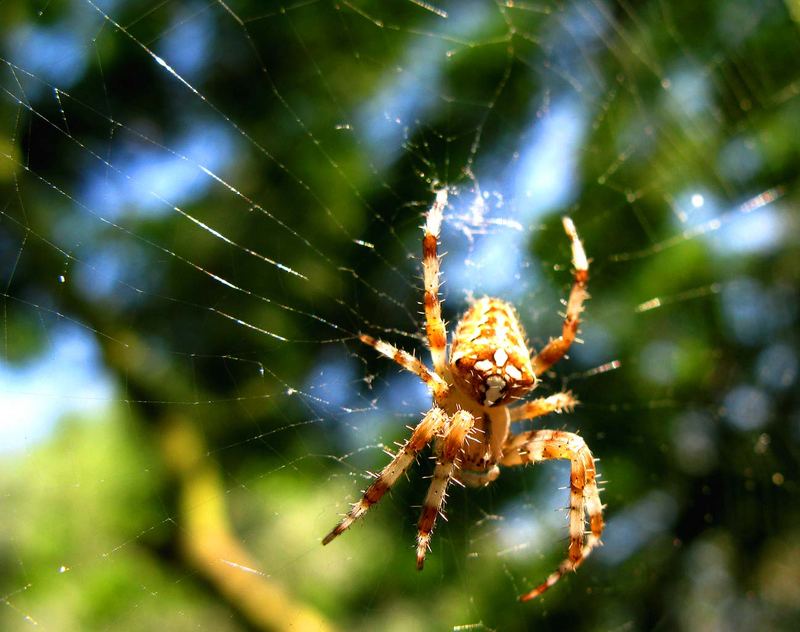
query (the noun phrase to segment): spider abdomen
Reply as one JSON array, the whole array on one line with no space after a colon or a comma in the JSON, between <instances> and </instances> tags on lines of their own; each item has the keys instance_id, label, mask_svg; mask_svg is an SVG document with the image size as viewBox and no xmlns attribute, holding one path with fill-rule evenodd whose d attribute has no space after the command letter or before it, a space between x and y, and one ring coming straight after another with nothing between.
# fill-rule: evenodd
<instances>
[{"instance_id":1,"label":"spider abdomen","mask_svg":"<svg viewBox=\"0 0 800 632\"><path fill-rule=\"evenodd\" d=\"M470 395L475 401L484 406L496 406L522 396L535 386L536 380L533 371L524 332L514 309L509 303L496 298L484 297L473 304L458 323L452 342L450 357L450 366L453 377L459 388Z\"/></svg>"}]
</instances>

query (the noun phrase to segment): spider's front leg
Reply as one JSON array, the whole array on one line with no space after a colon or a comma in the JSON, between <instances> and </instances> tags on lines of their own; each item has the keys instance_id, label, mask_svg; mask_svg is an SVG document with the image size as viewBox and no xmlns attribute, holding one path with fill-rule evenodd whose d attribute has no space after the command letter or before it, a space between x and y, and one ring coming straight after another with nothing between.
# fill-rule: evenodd
<instances>
[{"instance_id":1,"label":"spider's front leg","mask_svg":"<svg viewBox=\"0 0 800 632\"><path fill-rule=\"evenodd\" d=\"M373 347L384 356L393 360L403 368L415 374L429 387L436 402L443 406L449 392L449 388L443 378L434 372L430 372L422 362L410 354L384 341L376 339L368 335L362 334L358 337L363 343Z\"/></svg>"},{"instance_id":2,"label":"spider's front leg","mask_svg":"<svg viewBox=\"0 0 800 632\"><path fill-rule=\"evenodd\" d=\"M597 487L595 461L587 445L579 435L555 430L538 430L519 434L510 438L506 445L501 465L513 466L553 459L567 459L571 461L569 521L570 525L570 541L568 558L540 585L519 598L523 601L535 598L557 582L566 572L576 570L593 549L599 544L604 525L599 491ZM589 516L591 532L584 544L584 509Z\"/></svg>"},{"instance_id":3,"label":"spider's front leg","mask_svg":"<svg viewBox=\"0 0 800 632\"><path fill-rule=\"evenodd\" d=\"M564 229L571 241L574 282L567 303L566 313L561 336L549 342L532 360L534 374L539 377L567 353L577 334L584 302L588 297L587 285L589 276L588 269L589 265L587 257L574 225L571 219L564 217L563 222Z\"/></svg>"},{"instance_id":4,"label":"spider's front leg","mask_svg":"<svg viewBox=\"0 0 800 632\"><path fill-rule=\"evenodd\" d=\"M441 312L441 305L438 297L440 265L438 254L438 239L444 211L448 201L448 194L446 189L440 189L436 194L436 200L427 213L422 245L423 260L424 300L426 324L426 332L435 372L441 376L447 375L446 360L446 330Z\"/></svg>"},{"instance_id":5,"label":"spider's front leg","mask_svg":"<svg viewBox=\"0 0 800 632\"><path fill-rule=\"evenodd\" d=\"M418 524L417 549L417 569L422 570L435 523L446 497L447 488L458 465L457 460L467 440L474 423L473 415L463 410L459 410L453 416L449 426L443 438L432 481L427 492L422 511Z\"/></svg>"},{"instance_id":6,"label":"spider's front leg","mask_svg":"<svg viewBox=\"0 0 800 632\"><path fill-rule=\"evenodd\" d=\"M361 500L354 504L352 508L336 527L329 532L321 542L326 545L346 530L357 520L363 516L372 505L378 502L397 480L411 465L418 454L446 424L447 416L440 408L434 407L425 416L414 430L412 436L402 447L392 460L380 473L365 491Z\"/></svg>"}]
</instances>

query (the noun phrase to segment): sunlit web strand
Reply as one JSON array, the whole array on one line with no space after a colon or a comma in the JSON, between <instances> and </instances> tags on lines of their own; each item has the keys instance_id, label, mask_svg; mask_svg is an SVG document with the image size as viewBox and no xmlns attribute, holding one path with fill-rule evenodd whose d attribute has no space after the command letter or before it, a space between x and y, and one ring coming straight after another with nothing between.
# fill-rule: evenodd
<instances>
[{"instance_id":1,"label":"sunlit web strand","mask_svg":"<svg viewBox=\"0 0 800 632\"><path fill-rule=\"evenodd\" d=\"M703 297L719 293L722 287L720 283L714 283L709 285L685 291L674 295L661 297L655 297L643 302L636 306L635 311L638 313L649 311L669 304Z\"/></svg>"},{"instance_id":2,"label":"sunlit web strand","mask_svg":"<svg viewBox=\"0 0 800 632\"><path fill-rule=\"evenodd\" d=\"M157 200L192 222L216 238L228 244L238 248L244 252L280 270L293 275L302 279L308 281L306 276L290 267L238 243L229 238L210 226L167 200L153 190L146 191ZM106 160L69 133L68 130L62 129L34 108L17 97L6 89L2 89L20 105L61 133L107 167L131 183L135 183L133 178ZM201 165L197 165L203 172L221 182L221 180L209 170Z\"/></svg>"},{"instance_id":3,"label":"sunlit web strand","mask_svg":"<svg viewBox=\"0 0 800 632\"><path fill-rule=\"evenodd\" d=\"M220 357L224 359L257 364L261 373L267 374L283 388L282 394L288 397L299 395L303 403L311 412L314 416L310 419L283 426L279 428L260 433L254 437L219 448L219 451L252 442L287 429L323 422L325 417L320 417L314 409L309 405L309 401L323 405L329 408L334 408L344 413L349 414L367 412L374 409L372 407L356 408L332 404L329 400L312 394L306 391L291 386L264 363L250 359L227 354L223 356L206 356L198 354L192 357L208 357L215 358ZM214 400L214 402L231 401L245 401L249 399L264 399L277 396L277 393L264 395L257 398L229 398L221 400Z\"/></svg>"},{"instance_id":4,"label":"sunlit web strand","mask_svg":"<svg viewBox=\"0 0 800 632\"><path fill-rule=\"evenodd\" d=\"M284 431L293 430L306 426L317 425L326 421L321 417L314 418L288 424L259 433L246 439L223 445L219 447L207 451L205 456L211 456L227 450L257 442L261 442L268 437L274 435L278 434Z\"/></svg>"},{"instance_id":5,"label":"sunlit web strand","mask_svg":"<svg viewBox=\"0 0 800 632\"><path fill-rule=\"evenodd\" d=\"M768 189L746 201L737 208L699 225L688 229L679 234L640 250L624 253L613 254L608 257L608 261L619 262L640 259L673 247L681 243L718 230L724 225L733 220L737 215L746 214L770 204L784 195L785 187L780 186Z\"/></svg>"},{"instance_id":6,"label":"sunlit web strand","mask_svg":"<svg viewBox=\"0 0 800 632\"><path fill-rule=\"evenodd\" d=\"M545 15L550 15L554 11L551 7L545 4L539 4L531 2L512 0L504 0L498 4L500 4L507 9L513 9L533 13L537 13Z\"/></svg>"},{"instance_id":7,"label":"sunlit web strand","mask_svg":"<svg viewBox=\"0 0 800 632\"><path fill-rule=\"evenodd\" d=\"M137 130L126 126L121 122L89 105L81 100L34 75L25 69L0 56L0 60L11 68L12 74L20 72L54 91L58 90L60 94L106 121L111 125L124 130L135 137L196 167L246 202L251 208L263 214L305 245L317 255L329 262L334 263L326 255L303 236L254 201L211 170L177 151L156 141ZM17 79L17 84L22 91L22 87ZM11 95L15 100L19 101L18 97ZM30 109L29 105L22 103L25 107Z\"/></svg>"},{"instance_id":8,"label":"sunlit web strand","mask_svg":"<svg viewBox=\"0 0 800 632\"><path fill-rule=\"evenodd\" d=\"M91 0L86 0L102 17L117 28L136 44L159 65L206 104L254 147L311 196L313 200L317 202L334 224L350 239L354 238L327 205L317 196L306 182L297 176L282 162L257 141L247 132L210 101L196 88L162 58L132 35L125 27L113 19ZM341 175L341 168L322 149L321 145L285 101L270 79L271 86L275 95L294 117L296 121L312 140L321 153ZM360 195L346 177L345 181L351 189L355 191L357 196L363 201ZM262 68L266 73L266 67L262 64ZM398 274L395 268L391 268ZM246 33L247 38L252 42ZM406 279L402 280L407 283Z\"/></svg>"},{"instance_id":9,"label":"sunlit web strand","mask_svg":"<svg viewBox=\"0 0 800 632\"><path fill-rule=\"evenodd\" d=\"M127 29L99 7L91 0L85 0L92 7L107 21L115 27L137 45L158 64L221 117L234 129L253 146L269 159L291 179L309 193L320 205L326 212L331 219L343 233L352 238L346 229L338 220L335 215L313 192L308 184L289 170L287 166L275 157L263 146L259 143L246 131L210 101L196 88L162 58L131 34Z\"/></svg>"},{"instance_id":10,"label":"sunlit web strand","mask_svg":"<svg viewBox=\"0 0 800 632\"><path fill-rule=\"evenodd\" d=\"M127 405L140 404L193 407L217 405L225 405L263 400L272 398L276 394L267 394L248 396L226 397L207 399L183 399L164 399L117 397L108 397L62 394L50 392L23 390L15 388L13 392L17 395L24 395L30 397L46 397L52 400L75 402L87 402L118 403ZM372 409L366 408L364 409L353 409L353 412L367 411ZM299 422L292 425L303 425L311 421Z\"/></svg>"},{"instance_id":11,"label":"sunlit web strand","mask_svg":"<svg viewBox=\"0 0 800 632\"><path fill-rule=\"evenodd\" d=\"M580 379L590 377L611 371L620 368L622 364L621 360L613 360L593 368L565 376L564 381L569 381L575 379Z\"/></svg>"},{"instance_id":12,"label":"sunlit web strand","mask_svg":"<svg viewBox=\"0 0 800 632\"><path fill-rule=\"evenodd\" d=\"M0 602L21 616L23 620L33 626L37 626L39 625L38 621L28 614L12 603L10 599L15 596L30 589L34 584L29 583L24 586L4 595L0 595Z\"/></svg>"},{"instance_id":13,"label":"sunlit web strand","mask_svg":"<svg viewBox=\"0 0 800 632\"><path fill-rule=\"evenodd\" d=\"M111 125L118 127L140 139L196 167L215 180L235 195L248 203L252 209L261 212L304 244L316 254L331 264L334 270L334 262L308 240L224 179L204 166L190 159L186 156L168 147L157 142L134 129L129 128L122 123L50 84L41 80L26 70L1 57L0 60L8 65L20 89L24 90L14 72L20 72L64 96L105 120ZM249 253L253 256L306 280L305 276L294 270L257 252L251 250L235 242L174 206L154 192L149 192L157 199L202 227L216 237ZM19 105L24 107L64 135L63 130L36 110L6 89L6 91ZM110 168L131 181L131 178L93 152L77 139L66 132L66 136ZM336 301L356 318L363 317L352 306L341 301ZM387 294L381 292L357 277L370 291L383 298L388 298ZM395 274L399 274L397 267L389 264L383 257L379 257ZM404 305L400 308L415 322L413 317ZM409 280L404 276L403 282L410 286ZM356 243L366 244L357 240L352 240ZM315 342L327 342L327 340L318 340ZM137 288L129 286L138 291L142 291Z\"/></svg>"},{"instance_id":14,"label":"sunlit web strand","mask_svg":"<svg viewBox=\"0 0 800 632\"><path fill-rule=\"evenodd\" d=\"M271 213L221 177L203 165L191 160L186 156L153 140L137 131L129 128L120 122L73 97L73 96L48 83L41 80L26 70L0 57L12 70L12 74L16 70L47 86L52 90L57 91L115 126L125 129L129 133L196 167L250 205L252 209L261 212L307 246L316 254L333 266L334 262L305 238ZM154 197L216 237L286 272L307 280L305 276L289 267L232 241L219 232L190 215L178 207L171 204L153 191L148 191ZM90 150L82 143L67 132L66 136L72 140L104 164L130 181L131 178ZM372 252L406 285L411 286L409 279L400 273L396 266L392 265L377 251ZM30 106L9 92L8 94L18 103L64 134L63 130ZM351 306L343 304L353 315L359 316ZM391 225L388 231L397 239L396 231ZM223 113L218 113L235 126ZM279 98L280 96L273 84L273 90ZM298 122L302 124L301 120L293 113ZM22 91L22 87L17 79L17 84ZM374 288L367 285L374 293ZM359 193L358 198L364 202Z\"/></svg>"},{"instance_id":15,"label":"sunlit web strand","mask_svg":"<svg viewBox=\"0 0 800 632\"><path fill-rule=\"evenodd\" d=\"M24 232L23 243L31 236L52 248L71 263L78 264L96 273L100 272L98 267L68 252L10 215L5 210L0 210L0 216L18 226L20 230ZM159 299L195 308L199 310L208 311L232 320L236 318L215 308L144 289L120 279L113 279L114 284L138 294L149 294ZM355 334L350 334L345 337L322 339L291 339L292 343L312 343L319 344L341 342L355 338ZM74 323L100 334L87 325L74 320ZM203 357L196 354L184 354L173 350L173 353L195 357ZM55 311L54 314L66 319L71 319ZM13 276L13 272L6 289L7 294ZM18 301L25 302L10 295L8 297ZM198 403L196 402L174 402L178 403ZM20 250L17 259L22 255ZM240 357L231 359L242 360ZM31 303L31 306L39 307ZM112 340L109 336L104 336Z\"/></svg>"},{"instance_id":16,"label":"sunlit web strand","mask_svg":"<svg viewBox=\"0 0 800 632\"><path fill-rule=\"evenodd\" d=\"M483 106L486 111L482 121L478 124L474 134L467 160L463 170L464 174L471 179L477 190L481 189L478 185L472 169L485 126L487 120L510 77L515 57L512 45L515 30L507 14L499 7L502 16L508 28L507 33L501 37L481 43L482 45L506 43L509 48L504 72L488 101ZM346 0L342 4L379 28L398 31L402 30L412 34L440 40L446 42L456 44L463 49L472 49L476 44L467 40L459 39L443 33L404 28L381 20L371 15L361 8L354 5ZM439 15L437 8L431 5L414 2ZM448 51L446 56L451 57L455 55L455 51ZM440 17L447 17L446 13Z\"/></svg>"},{"instance_id":17,"label":"sunlit web strand","mask_svg":"<svg viewBox=\"0 0 800 632\"><path fill-rule=\"evenodd\" d=\"M56 310L48 308L34 302L28 301L4 292L0 292L0 298L14 301L23 305L34 309L40 313L48 313L70 323L117 344L125 348L129 348L129 345L84 323Z\"/></svg>"},{"instance_id":18,"label":"sunlit web strand","mask_svg":"<svg viewBox=\"0 0 800 632\"><path fill-rule=\"evenodd\" d=\"M447 19L449 14L444 10L422 0L410 0L408 1L442 18Z\"/></svg>"},{"instance_id":19,"label":"sunlit web strand","mask_svg":"<svg viewBox=\"0 0 800 632\"><path fill-rule=\"evenodd\" d=\"M0 151L0 155L39 180L73 203L87 212L99 221L120 231L188 265L218 283L233 290L263 302L280 308L286 311L308 317L334 329L345 333L354 338L356 333L349 331L316 314L312 313L280 303L239 286L219 275L212 272L171 250L137 234L130 230L98 214L60 188L56 185L17 160L9 154ZM249 327L282 342L288 342L289 339L268 330L260 328L212 307L205 307L203 308L245 326Z\"/></svg>"},{"instance_id":20,"label":"sunlit web strand","mask_svg":"<svg viewBox=\"0 0 800 632\"><path fill-rule=\"evenodd\" d=\"M223 4L224 8L234 19L243 31L243 35L249 46L274 96L292 117L297 125L348 187L358 201L373 212L384 229L398 244L402 245L393 223L387 221L383 216L376 214L367 201L339 164L325 149L322 143L313 134L304 121L291 106L277 87L248 29L247 22L234 13L228 6ZM300 35L296 30L287 11L281 11L280 15L287 21L307 56L321 83L325 88L329 97L343 116L339 105L313 57L308 50ZM391 270L397 280L411 288L407 278L378 251L374 250L372 254ZM329 209L317 197L313 196L330 218L336 219ZM379 171L370 160L369 166L374 176L379 177ZM399 198L398 194L382 179L382 186ZM310 190L302 180L295 178L296 182L302 185L311 194ZM337 221L337 225L349 237L355 241ZM348 124L347 129L352 129Z\"/></svg>"}]
</instances>

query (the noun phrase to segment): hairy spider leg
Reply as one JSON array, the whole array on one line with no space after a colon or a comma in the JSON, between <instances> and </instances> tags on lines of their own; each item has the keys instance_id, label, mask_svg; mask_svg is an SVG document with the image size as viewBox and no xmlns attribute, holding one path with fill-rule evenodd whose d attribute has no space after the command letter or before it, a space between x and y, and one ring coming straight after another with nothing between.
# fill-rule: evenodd
<instances>
[{"instance_id":1,"label":"hairy spider leg","mask_svg":"<svg viewBox=\"0 0 800 632\"><path fill-rule=\"evenodd\" d=\"M427 492L422 511L418 524L417 549L417 569L422 570L436 520L445 501L447 488L458 465L457 460L472 428L474 423L473 415L463 410L459 410L454 414L442 440L441 451L438 457L432 480Z\"/></svg>"},{"instance_id":2,"label":"hairy spider leg","mask_svg":"<svg viewBox=\"0 0 800 632\"><path fill-rule=\"evenodd\" d=\"M589 275L588 270L588 260L572 220L564 216L563 221L564 229L571 241L573 272L574 282L567 303L566 313L561 336L550 341L532 360L534 374L539 377L567 353L577 334L584 301L589 297L587 287Z\"/></svg>"},{"instance_id":3,"label":"hairy spider leg","mask_svg":"<svg viewBox=\"0 0 800 632\"><path fill-rule=\"evenodd\" d=\"M383 355L393 360L403 368L417 375L430 389L436 402L440 404L444 403L449 392L449 388L446 383L438 374L430 372L422 362L410 354L384 341L378 340L368 335L363 334L358 337L362 342L374 348Z\"/></svg>"},{"instance_id":4,"label":"hairy spider leg","mask_svg":"<svg viewBox=\"0 0 800 632\"><path fill-rule=\"evenodd\" d=\"M428 412L414 430L410 439L406 441L390 463L381 471L372 483L365 491L361 499L352 508L339 524L326 535L322 541L325 546L350 527L353 523L364 515L370 507L379 501L398 479L411 465L418 454L446 424L447 416L440 408L435 407Z\"/></svg>"},{"instance_id":5,"label":"hairy spider leg","mask_svg":"<svg viewBox=\"0 0 800 632\"><path fill-rule=\"evenodd\" d=\"M424 304L426 323L426 331L434 368L437 374L443 376L447 375L446 360L446 330L441 313L441 306L438 295L440 280L440 263L437 251L439 234L444 210L447 206L448 196L446 188L436 192L436 199L427 214L422 245L423 258Z\"/></svg>"},{"instance_id":6,"label":"hairy spider leg","mask_svg":"<svg viewBox=\"0 0 800 632\"><path fill-rule=\"evenodd\" d=\"M572 393L568 391L566 392L560 392L548 397L535 399L513 408L509 408L510 422L516 422L531 419L552 413L571 412L575 406L579 403Z\"/></svg>"},{"instance_id":7,"label":"hairy spider leg","mask_svg":"<svg viewBox=\"0 0 800 632\"><path fill-rule=\"evenodd\" d=\"M576 570L599 542L603 529L602 505L597 487L595 461L588 447L582 438L576 434L553 430L537 430L516 435L508 441L502 465L513 466L553 459L569 459L571 463L569 520L569 555L543 583L519 598L522 602L537 597L558 581L566 572ZM585 527L584 508L589 517L591 532L584 544L584 531Z\"/></svg>"}]
</instances>

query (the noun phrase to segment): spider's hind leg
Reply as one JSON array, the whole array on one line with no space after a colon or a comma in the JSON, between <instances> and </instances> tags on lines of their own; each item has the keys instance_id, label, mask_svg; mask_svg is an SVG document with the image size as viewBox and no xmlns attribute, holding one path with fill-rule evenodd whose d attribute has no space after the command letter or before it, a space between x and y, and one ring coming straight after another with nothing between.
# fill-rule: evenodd
<instances>
[{"instance_id":1,"label":"spider's hind leg","mask_svg":"<svg viewBox=\"0 0 800 632\"><path fill-rule=\"evenodd\" d=\"M512 466L552 459L567 459L571 461L569 521L570 525L570 541L568 558L540 585L519 598L523 601L533 599L557 582L566 572L576 570L595 547L600 544L600 539L604 526L601 503L596 481L595 461L587 445L579 435L567 432L552 430L538 430L522 433L510 438L504 450L504 455L501 465ZM584 542L585 517L584 510L589 516L591 532Z\"/></svg>"},{"instance_id":2,"label":"spider's hind leg","mask_svg":"<svg viewBox=\"0 0 800 632\"><path fill-rule=\"evenodd\" d=\"M397 480L411 465L420 451L427 445L446 423L447 418L444 412L438 407L434 407L425 416L414 430L412 436L402 447L389 464L385 466L369 487L365 491L361 500L354 504L352 508L336 527L329 532L322 541L325 546L346 530L357 520L363 516L372 505L378 502Z\"/></svg>"},{"instance_id":3,"label":"spider's hind leg","mask_svg":"<svg viewBox=\"0 0 800 632\"><path fill-rule=\"evenodd\" d=\"M438 458L431 483L428 489L418 524L417 549L417 569L422 570L436 520L445 501L447 488L458 465L457 461L467 440L474 423L473 415L463 410L459 410L454 414L442 441L441 452Z\"/></svg>"}]
</instances>

